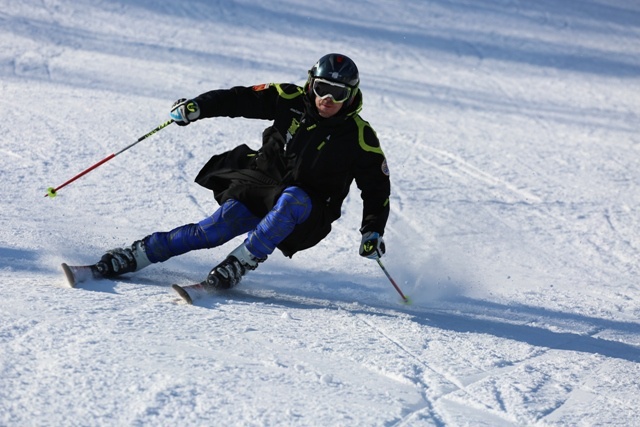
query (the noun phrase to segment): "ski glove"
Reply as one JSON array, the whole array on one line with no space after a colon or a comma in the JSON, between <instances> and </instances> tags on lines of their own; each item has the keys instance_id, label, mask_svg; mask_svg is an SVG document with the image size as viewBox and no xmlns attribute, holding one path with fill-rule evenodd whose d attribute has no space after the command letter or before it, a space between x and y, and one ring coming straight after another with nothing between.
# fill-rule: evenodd
<instances>
[{"instance_id":1,"label":"ski glove","mask_svg":"<svg viewBox=\"0 0 640 427\"><path fill-rule=\"evenodd\" d=\"M193 121L197 120L200 116L200 111L198 105L195 101L182 98L174 103L171 110L170 115L171 119L173 119L175 123L181 126L185 126Z\"/></svg>"},{"instance_id":2,"label":"ski glove","mask_svg":"<svg viewBox=\"0 0 640 427\"><path fill-rule=\"evenodd\" d=\"M381 257L385 252L385 245L382 237L379 233L370 231L363 234L359 252L361 256L371 259L376 259Z\"/></svg>"}]
</instances>

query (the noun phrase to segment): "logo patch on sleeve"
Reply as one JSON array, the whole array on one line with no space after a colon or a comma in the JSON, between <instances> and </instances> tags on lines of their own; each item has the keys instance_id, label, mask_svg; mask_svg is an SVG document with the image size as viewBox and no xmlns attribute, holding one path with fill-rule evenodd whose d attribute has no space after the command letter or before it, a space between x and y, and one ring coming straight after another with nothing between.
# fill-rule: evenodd
<instances>
[{"instance_id":1,"label":"logo patch on sleeve","mask_svg":"<svg viewBox=\"0 0 640 427\"><path fill-rule=\"evenodd\" d=\"M390 174L388 166L386 159L384 159L381 166L381 169L384 175L389 176Z\"/></svg>"},{"instance_id":2,"label":"logo patch on sleeve","mask_svg":"<svg viewBox=\"0 0 640 427\"><path fill-rule=\"evenodd\" d=\"M252 90L255 91L260 91L268 89L270 86L270 84L268 83L266 84L261 84L252 86Z\"/></svg>"}]
</instances>

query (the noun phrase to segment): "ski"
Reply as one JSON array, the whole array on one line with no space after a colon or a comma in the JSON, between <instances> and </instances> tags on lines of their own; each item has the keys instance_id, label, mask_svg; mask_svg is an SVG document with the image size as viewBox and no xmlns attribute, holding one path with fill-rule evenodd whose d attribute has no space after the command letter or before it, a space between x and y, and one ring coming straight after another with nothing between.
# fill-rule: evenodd
<instances>
[{"instance_id":1,"label":"ski","mask_svg":"<svg viewBox=\"0 0 640 427\"><path fill-rule=\"evenodd\" d=\"M61 266L64 272L67 281L70 287L76 287L80 283L84 282L88 280L99 280L103 278L95 265L75 266L70 266L66 263L62 263Z\"/></svg>"},{"instance_id":2,"label":"ski","mask_svg":"<svg viewBox=\"0 0 640 427\"><path fill-rule=\"evenodd\" d=\"M103 280L104 278L100 273L97 267L94 265L72 266L62 262L61 266L64 272L67 282L70 287L75 288L78 284L92 280ZM172 287L177 294L188 304L193 304L194 301L219 293L219 289L211 286L205 281L191 285L181 286L173 283Z\"/></svg>"},{"instance_id":3,"label":"ski","mask_svg":"<svg viewBox=\"0 0 640 427\"><path fill-rule=\"evenodd\" d=\"M193 304L194 301L200 299L213 295L219 292L219 290L207 284L208 282L204 281L193 285L181 286L177 284L173 284L172 287L184 301L188 304Z\"/></svg>"}]
</instances>

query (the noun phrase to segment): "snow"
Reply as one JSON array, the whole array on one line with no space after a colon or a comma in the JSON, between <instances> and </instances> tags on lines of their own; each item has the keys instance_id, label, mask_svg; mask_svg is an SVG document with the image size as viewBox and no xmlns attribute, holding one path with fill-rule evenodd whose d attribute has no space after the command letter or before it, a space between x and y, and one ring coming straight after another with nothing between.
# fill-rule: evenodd
<instances>
[{"instance_id":1,"label":"snow","mask_svg":"<svg viewBox=\"0 0 640 427\"><path fill-rule=\"evenodd\" d=\"M522 1L518 0L387 0L306 2L302 0L172 1L0 0L0 179L3 187L0 233L0 426L137 426L141 425L336 426L640 426L640 213L640 2L625 0ZM265 121L223 118L204 120L184 128L171 125L61 190L53 200L43 194L166 121L172 101L214 89L271 82L304 82L307 71L321 55L341 51L354 59L360 68L365 105L361 115L375 127L390 165L393 189L384 265L414 304L405 306L377 264L357 256L361 202L355 186L331 235L319 245L290 259L276 253L229 295L210 298L190 307L179 301L169 284L197 282L239 242L178 257L117 281L89 283L81 289L66 288L59 263L94 263L106 249L128 244L152 232L200 220L217 208L209 192L192 181L208 157L245 142L257 148Z\"/></svg>"}]
</instances>

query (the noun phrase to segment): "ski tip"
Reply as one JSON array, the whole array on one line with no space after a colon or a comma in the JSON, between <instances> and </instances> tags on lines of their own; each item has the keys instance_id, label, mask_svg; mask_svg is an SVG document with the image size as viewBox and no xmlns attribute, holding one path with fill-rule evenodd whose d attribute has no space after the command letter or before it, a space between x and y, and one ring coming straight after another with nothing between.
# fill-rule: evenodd
<instances>
[{"instance_id":1,"label":"ski tip","mask_svg":"<svg viewBox=\"0 0 640 427\"><path fill-rule=\"evenodd\" d=\"M173 284L172 287L184 301L188 304L192 305L193 303L192 299L187 292L187 291L180 286L176 284Z\"/></svg>"},{"instance_id":2,"label":"ski tip","mask_svg":"<svg viewBox=\"0 0 640 427\"><path fill-rule=\"evenodd\" d=\"M404 296L403 300L403 304L406 305L412 305L412 301L408 296Z\"/></svg>"},{"instance_id":3,"label":"ski tip","mask_svg":"<svg viewBox=\"0 0 640 427\"><path fill-rule=\"evenodd\" d=\"M72 271L66 263L62 263L61 266L64 272L67 283L70 287L74 288L76 284L75 276L74 275Z\"/></svg>"}]
</instances>

